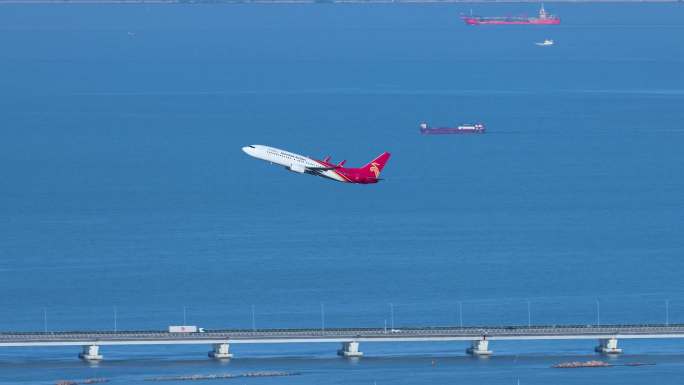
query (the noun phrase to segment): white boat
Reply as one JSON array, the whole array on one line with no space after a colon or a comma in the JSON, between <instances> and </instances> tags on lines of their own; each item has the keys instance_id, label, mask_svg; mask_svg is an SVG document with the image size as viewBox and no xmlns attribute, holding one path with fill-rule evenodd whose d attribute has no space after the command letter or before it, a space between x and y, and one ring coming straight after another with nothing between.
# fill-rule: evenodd
<instances>
[{"instance_id":1,"label":"white boat","mask_svg":"<svg viewBox=\"0 0 684 385\"><path fill-rule=\"evenodd\" d=\"M551 39L546 39L542 42L536 42L535 44L538 46L549 46L554 45L554 41Z\"/></svg>"}]
</instances>

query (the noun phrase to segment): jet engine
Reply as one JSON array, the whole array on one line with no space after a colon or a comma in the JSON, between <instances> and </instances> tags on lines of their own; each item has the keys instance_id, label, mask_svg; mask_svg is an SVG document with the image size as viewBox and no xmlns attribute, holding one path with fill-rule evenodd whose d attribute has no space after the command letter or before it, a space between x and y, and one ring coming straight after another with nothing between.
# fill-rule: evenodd
<instances>
[{"instance_id":1,"label":"jet engine","mask_svg":"<svg viewBox=\"0 0 684 385\"><path fill-rule=\"evenodd\" d=\"M293 164L289 166L289 170L295 172L301 173L305 173L306 172L306 168L304 166L297 164Z\"/></svg>"}]
</instances>

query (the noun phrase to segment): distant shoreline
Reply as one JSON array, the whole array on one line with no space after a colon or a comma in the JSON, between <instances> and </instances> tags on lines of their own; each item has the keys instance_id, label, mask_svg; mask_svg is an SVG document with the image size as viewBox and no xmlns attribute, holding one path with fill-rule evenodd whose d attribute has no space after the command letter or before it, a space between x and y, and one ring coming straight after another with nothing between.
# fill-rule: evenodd
<instances>
[{"instance_id":1,"label":"distant shoreline","mask_svg":"<svg viewBox=\"0 0 684 385\"><path fill-rule=\"evenodd\" d=\"M209 4L313 4L317 3L326 4L388 4L392 3L409 4L418 4L422 3L429 4L469 3L488 4L517 3L539 3L539 0L0 0L0 4L95 4L192 4L196 5ZM684 0L545 0L544 3L680 3Z\"/></svg>"}]
</instances>

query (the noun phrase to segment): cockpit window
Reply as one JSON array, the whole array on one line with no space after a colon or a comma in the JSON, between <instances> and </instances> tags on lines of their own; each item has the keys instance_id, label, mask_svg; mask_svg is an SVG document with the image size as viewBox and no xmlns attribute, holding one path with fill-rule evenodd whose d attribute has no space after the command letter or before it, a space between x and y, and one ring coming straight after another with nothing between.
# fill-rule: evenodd
<instances>
[{"instance_id":1,"label":"cockpit window","mask_svg":"<svg viewBox=\"0 0 684 385\"><path fill-rule=\"evenodd\" d=\"M252 145L247 146L254 149L256 147Z\"/></svg>"}]
</instances>

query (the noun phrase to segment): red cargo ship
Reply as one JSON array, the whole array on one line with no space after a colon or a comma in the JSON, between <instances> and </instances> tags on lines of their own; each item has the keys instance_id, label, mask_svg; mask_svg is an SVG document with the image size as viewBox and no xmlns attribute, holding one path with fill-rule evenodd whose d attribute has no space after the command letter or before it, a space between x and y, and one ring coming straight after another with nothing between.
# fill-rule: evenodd
<instances>
[{"instance_id":1,"label":"red cargo ship","mask_svg":"<svg viewBox=\"0 0 684 385\"><path fill-rule=\"evenodd\" d=\"M505 17L493 17L471 16L464 16L462 17L465 23L469 25L491 24L496 25L524 24L545 25L555 25L560 24L560 17L553 15L547 13L542 5L540 9L538 17L525 17L521 16Z\"/></svg>"},{"instance_id":2,"label":"red cargo ship","mask_svg":"<svg viewBox=\"0 0 684 385\"><path fill-rule=\"evenodd\" d=\"M460 125L456 127L429 127L428 124L424 122L420 124L420 130L421 134L427 135L448 134L476 133L485 133L485 127L482 123L472 124L466 124Z\"/></svg>"}]
</instances>

